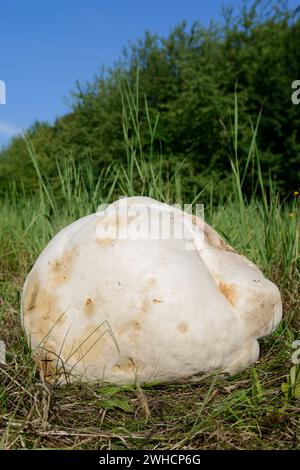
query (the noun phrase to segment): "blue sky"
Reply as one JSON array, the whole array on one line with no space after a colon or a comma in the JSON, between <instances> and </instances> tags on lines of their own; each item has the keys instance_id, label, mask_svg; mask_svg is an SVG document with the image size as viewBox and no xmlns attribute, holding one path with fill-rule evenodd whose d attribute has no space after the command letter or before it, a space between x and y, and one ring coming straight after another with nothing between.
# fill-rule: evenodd
<instances>
[{"instance_id":1,"label":"blue sky","mask_svg":"<svg viewBox=\"0 0 300 470\"><path fill-rule=\"evenodd\" d=\"M122 48L142 35L146 29L166 36L171 28L184 19L190 24L197 19L206 26L211 19L220 20L222 5L232 4L238 8L242 6L242 0L150 0L23 0L1 0L0 5L0 79L6 82L6 105L0 105L0 146L7 143L12 135L29 126L37 119L53 122L56 117L67 112L68 108L65 98L69 96L77 79L81 82L91 79L101 65L111 65L119 58ZM299 2L295 0L289 0L289 5L294 8Z\"/></svg>"}]
</instances>

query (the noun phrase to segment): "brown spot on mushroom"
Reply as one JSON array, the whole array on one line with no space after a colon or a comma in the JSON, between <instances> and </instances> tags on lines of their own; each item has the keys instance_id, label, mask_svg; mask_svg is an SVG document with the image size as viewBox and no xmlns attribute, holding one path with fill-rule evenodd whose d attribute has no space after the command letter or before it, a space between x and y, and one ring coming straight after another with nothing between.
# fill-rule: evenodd
<instances>
[{"instance_id":1,"label":"brown spot on mushroom","mask_svg":"<svg viewBox=\"0 0 300 470\"><path fill-rule=\"evenodd\" d=\"M54 284L55 286L60 285L68 281L72 273L76 256L76 249L72 248L64 253L61 257L51 262L49 268L49 275L50 279Z\"/></svg>"},{"instance_id":2,"label":"brown spot on mushroom","mask_svg":"<svg viewBox=\"0 0 300 470\"><path fill-rule=\"evenodd\" d=\"M97 364L103 354L103 350L110 342L114 342L106 321L99 324L89 325L79 332L72 344L72 347L66 356L66 360L69 365L73 365L75 362L76 366L85 366L85 363L92 363Z\"/></svg>"},{"instance_id":3,"label":"brown spot on mushroom","mask_svg":"<svg viewBox=\"0 0 300 470\"><path fill-rule=\"evenodd\" d=\"M206 223L198 217L194 215L192 217L192 223L197 226L197 228L201 230L202 229L204 230L204 234L209 243L214 247L217 248L230 252L236 253L236 251L221 238L217 232L213 229Z\"/></svg>"},{"instance_id":4,"label":"brown spot on mushroom","mask_svg":"<svg viewBox=\"0 0 300 470\"><path fill-rule=\"evenodd\" d=\"M84 306L84 314L88 315L86 316L90 316L94 313L97 306L96 302L89 297L89 298L86 299Z\"/></svg>"},{"instance_id":5,"label":"brown spot on mushroom","mask_svg":"<svg viewBox=\"0 0 300 470\"><path fill-rule=\"evenodd\" d=\"M28 282L27 288L24 294L24 318L36 329L40 329L44 331L44 337L47 333L46 324L51 328L55 322L63 323L64 319L60 316L64 313L59 311L56 301L57 300L53 292L45 288L42 288L36 275L31 275Z\"/></svg>"},{"instance_id":6,"label":"brown spot on mushroom","mask_svg":"<svg viewBox=\"0 0 300 470\"><path fill-rule=\"evenodd\" d=\"M223 294L232 306L235 306L236 302L236 288L234 284L227 284L223 282L220 282L218 287L219 287L220 292Z\"/></svg>"},{"instance_id":7,"label":"brown spot on mushroom","mask_svg":"<svg viewBox=\"0 0 300 470\"><path fill-rule=\"evenodd\" d=\"M95 296L86 298L84 302L83 303L83 312L88 316L90 316L95 313L103 312L103 308L105 305L107 300L104 294L104 297L101 293L97 292Z\"/></svg>"},{"instance_id":8,"label":"brown spot on mushroom","mask_svg":"<svg viewBox=\"0 0 300 470\"><path fill-rule=\"evenodd\" d=\"M182 322L178 324L176 328L179 332L184 333L186 333L189 327L187 323L183 322Z\"/></svg>"},{"instance_id":9,"label":"brown spot on mushroom","mask_svg":"<svg viewBox=\"0 0 300 470\"><path fill-rule=\"evenodd\" d=\"M220 243L220 247L224 250L229 252L236 253L236 250L226 243L225 244L224 240L220 238L219 243Z\"/></svg>"},{"instance_id":10,"label":"brown spot on mushroom","mask_svg":"<svg viewBox=\"0 0 300 470\"><path fill-rule=\"evenodd\" d=\"M193 225L194 225L198 226L200 222L200 221L197 216L193 215L192 216L192 221Z\"/></svg>"},{"instance_id":11,"label":"brown spot on mushroom","mask_svg":"<svg viewBox=\"0 0 300 470\"><path fill-rule=\"evenodd\" d=\"M98 245L104 248L104 247L113 246L113 244L115 241L115 239L105 238L97 238L96 241L97 245Z\"/></svg>"},{"instance_id":12,"label":"brown spot on mushroom","mask_svg":"<svg viewBox=\"0 0 300 470\"><path fill-rule=\"evenodd\" d=\"M128 321L122 325L117 329L116 333L117 335L121 335L125 333L128 333L133 338L130 338L134 341L135 335L132 335L133 330L135 333L141 329L146 316L150 308L150 303L148 299L145 299L142 303L142 304L136 317Z\"/></svg>"},{"instance_id":13,"label":"brown spot on mushroom","mask_svg":"<svg viewBox=\"0 0 300 470\"><path fill-rule=\"evenodd\" d=\"M24 315L35 307L37 295L38 295L39 286L38 282L35 281L31 282L29 281L27 289L25 294L24 301Z\"/></svg>"},{"instance_id":14,"label":"brown spot on mushroom","mask_svg":"<svg viewBox=\"0 0 300 470\"><path fill-rule=\"evenodd\" d=\"M159 299L155 298L151 301L154 301L152 302L157 304L160 303L164 303L162 302L164 301Z\"/></svg>"},{"instance_id":15,"label":"brown spot on mushroom","mask_svg":"<svg viewBox=\"0 0 300 470\"><path fill-rule=\"evenodd\" d=\"M112 366L112 372L117 373L127 373L134 372L136 369L136 365L134 361L131 357L127 357L123 359L122 359Z\"/></svg>"},{"instance_id":16,"label":"brown spot on mushroom","mask_svg":"<svg viewBox=\"0 0 300 470\"><path fill-rule=\"evenodd\" d=\"M117 335L121 335L125 333L129 333L131 334L134 330L134 332L138 332L141 328L141 324L138 320L134 319L127 322L117 329L116 332ZM134 335L130 335L132 336L132 339L134 339Z\"/></svg>"},{"instance_id":17,"label":"brown spot on mushroom","mask_svg":"<svg viewBox=\"0 0 300 470\"><path fill-rule=\"evenodd\" d=\"M49 377L55 373L58 360L59 347L56 347L56 343L51 338L53 333L56 333L58 328L65 322L64 312L60 311L57 305L57 300L53 292L45 288L41 287L37 274L35 273L30 275L24 296L23 303L24 325L26 333L28 334L32 342L39 345L34 354L35 361L42 376L49 382Z\"/></svg>"}]
</instances>

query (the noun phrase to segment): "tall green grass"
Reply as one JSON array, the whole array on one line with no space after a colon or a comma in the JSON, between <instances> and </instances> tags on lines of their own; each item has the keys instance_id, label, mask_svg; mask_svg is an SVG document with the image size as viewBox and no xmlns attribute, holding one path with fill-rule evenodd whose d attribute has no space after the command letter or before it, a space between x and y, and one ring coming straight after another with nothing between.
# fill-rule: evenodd
<instances>
[{"instance_id":1,"label":"tall green grass","mask_svg":"<svg viewBox=\"0 0 300 470\"><path fill-rule=\"evenodd\" d=\"M89 159L77 167L72 160L60 162L57 158L57 170L59 185L53 186L43 173L30 139L25 141L36 171L39 190L31 195L20 193L13 184L10 190L0 202L0 338L6 341L8 353L8 367L0 370L0 448L39 447L88 447L99 448L99 442L111 446L111 440L120 439L114 448L145 446L149 448L194 448L207 441L207 448L229 448L260 447L267 428L270 432L263 444L269 448L289 445L289 437L282 439L277 424L288 413L292 414L287 429L293 428L299 408L293 405L299 378L290 362L292 340L297 339L297 326L299 322L299 197L295 196L292 202L282 201L273 184L264 185L256 139L260 116L254 126L250 123L252 134L247 160L243 167L239 159L238 126L238 103L235 99L232 132L234 155L229 156L232 170L232 185L218 202L214 196L214 185L210 183L204 187L185 187L184 162L175 163L165 161L162 153L144 147L141 131L141 120L146 124L153 143L159 116L151 118L145 96L141 107L137 81L136 89L122 88L124 148L127 158L127 164L111 163L96 174ZM19 318L19 296L25 277L40 252L57 231L82 216L95 211L100 204L111 202L119 196L145 195L170 203L193 204L205 202L205 218L230 244L260 266L265 273L277 283L283 295L285 313L283 322L274 334L262 341L263 357L262 362L225 386L204 378L197 389L187 385L170 386L160 390L148 385L145 389L106 387L100 391L88 385L71 386L66 388L52 389L36 380L34 367L21 330ZM243 191L245 176L252 167L257 167L258 178L253 185L253 194L246 198ZM137 419L131 415L138 402L141 410Z\"/></svg>"},{"instance_id":2,"label":"tall green grass","mask_svg":"<svg viewBox=\"0 0 300 470\"><path fill-rule=\"evenodd\" d=\"M234 145L234 156L229 156L232 170L232 187L223 196L221 201L215 201L213 183L203 187L185 188L184 183L184 162L172 163L165 161L161 152L154 152L152 144L147 154L144 148L140 129L143 119L147 124L151 142L154 142L159 116L150 119L146 97L141 108L137 78L136 89L132 91L127 85L122 89L124 147L127 157L127 165L117 162L102 168L99 174L95 175L92 164L88 159L78 167L70 160L56 162L59 185L54 188L41 171L38 157L29 139L25 140L39 182L39 191L31 196L20 194L14 185L0 203L0 231L1 261L10 263L14 259L23 273L27 268L29 259L31 263L54 234L64 226L82 216L95 211L100 204L108 203L121 196L145 195L169 203L193 204L205 201L205 217L234 247L254 261L270 276L273 272L282 274L282 281L289 276L299 276L299 197L288 203L280 199L272 182L264 183L260 167L259 150L256 144L256 139L260 115L254 127L250 122L252 137L246 162L242 168L239 159L238 132L238 105L236 96L234 107L234 123L232 127L232 137ZM245 197L243 193L243 185L248 169L257 167L258 178L255 183L251 197Z\"/></svg>"}]
</instances>

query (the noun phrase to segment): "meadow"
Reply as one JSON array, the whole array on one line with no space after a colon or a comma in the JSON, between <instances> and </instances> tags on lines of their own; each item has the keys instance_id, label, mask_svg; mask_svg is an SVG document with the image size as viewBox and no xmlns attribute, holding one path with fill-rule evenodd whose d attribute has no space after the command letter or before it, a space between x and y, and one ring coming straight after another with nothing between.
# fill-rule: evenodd
<instances>
[{"instance_id":1,"label":"meadow","mask_svg":"<svg viewBox=\"0 0 300 470\"><path fill-rule=\"evenodd\" d=\"M126 94L129 113L123 115L124 143L127 155L127 165L117 162L109 164L96 176L88 159L80 164L57 159L57 177L59 189L42 173L37 155L30 140L25 141L35 171L38 190L31 194L19 190L12 183L0 202L0 339L5 342L7 350L6 365L0 365L0 448L5 449L29 448L92 449L282 449L299 448L300 414L300 366L292 364L293 342L299 338L300 315L299 193L288 200L283 199L270 180L267 186L260 170L260 161L256 138L259 122L252 126L252 135L246 161L241 165L239 159L239 121L237 101L232 125L233 153L230 157L231 169L231 181L223 195L216 200L213 182L201 188L186 188L182 165L166 167L163 156L154 152L144 153L138 126L137 105L132 95ZM20 297L24 281L35 260L43 248L57 231L78 218L96 210L99 204L112 201L121 195L148 195L168 203L190 203L205 202L205 219L238 251L257 264L268 277L278 285L282 295L284 312L283 319L275 332L260 341L261 352L259 362L237 376L222 380L212 375L205 375L196 383L164 384L152 383L141 386L120 386L78 383L61 386L45 383L39 376L32 360L20 322ZM245 177L254 167L258 176L254 183L252 195L246 197L243 190ZM146 113L146 118L150 141L154 140L156 125ZM129 121L133 124L134 134L129 131Z\"/></svg>"}]
</instances>

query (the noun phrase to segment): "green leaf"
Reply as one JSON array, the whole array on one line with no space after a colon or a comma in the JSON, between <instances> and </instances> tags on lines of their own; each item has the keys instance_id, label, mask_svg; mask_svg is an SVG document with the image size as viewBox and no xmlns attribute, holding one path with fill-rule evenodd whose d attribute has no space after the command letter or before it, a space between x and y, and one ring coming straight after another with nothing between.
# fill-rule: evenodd
<instances>
[{"instance_id":1,"label":"green leaf","mask_svg":"<svg viewBox=\"0 0 300 470\"><path fill-rule=\"evenodd\" d=\"M112 400L107 399L109 400L101 400L100 405L103 408L107 410L116 409L120 409L123 411L128 412L132 412L132 407L130 403L128 401L119 399L110 399Z\"/></svg>"}]
</instances>

